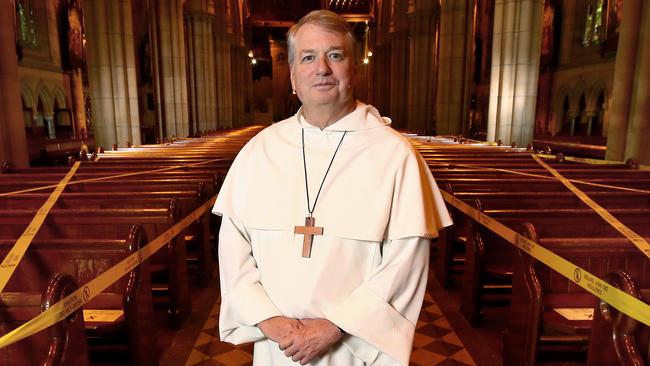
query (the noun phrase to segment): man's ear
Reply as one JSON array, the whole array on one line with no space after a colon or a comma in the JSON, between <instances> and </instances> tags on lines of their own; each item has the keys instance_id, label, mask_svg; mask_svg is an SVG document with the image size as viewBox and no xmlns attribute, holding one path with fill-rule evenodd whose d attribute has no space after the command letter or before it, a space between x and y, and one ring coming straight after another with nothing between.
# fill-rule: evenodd
<instances>
[{"instance_id":1,"label":"man's ear","mask_svg":"<svg viewBox=\"0 0 650 366\"><path fill-rule=\"evenodd\" d=\"M296 90L294 80L294 71L292 66L290 66L290 81L292 89L293 90L295 91Z\"/></svg>"}]
</instances>

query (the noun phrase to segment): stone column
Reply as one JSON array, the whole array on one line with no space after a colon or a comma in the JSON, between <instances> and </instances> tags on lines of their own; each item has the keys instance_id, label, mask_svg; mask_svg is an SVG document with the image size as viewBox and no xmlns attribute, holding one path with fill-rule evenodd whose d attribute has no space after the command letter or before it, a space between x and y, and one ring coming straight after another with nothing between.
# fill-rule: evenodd
<instances>
[{"instance_id":1,"label":"stone column","mask_svg":"<svg viewBox=\"0 0 650 366\"><path fill-rule=\"evenodd\" d=\"M11 1L2 1L0 5L0 46L3 50L0 54L0 164L6 161L15 167L24 168L29 166L29 160L22 105L21 92L16 51L13 5Z\"/></svg>"},{"instance_id":2,"label":"stone column","mask_svg":"<svg viewBox=\"0 0 650 366\"><path fill-rule=\"evenodd\" d=\"M287 101L289 100L290 76L288 61L287 44L286 40L270 40L270 48L272 60L272 80L273 102L273 117L275 121L278 121L288 117L287 114Z\"/></svg>"},{"instance_id":3,"label":"stone column","mask_svg":"<svg viewBox=\"0 0 650 366\"><path fill-rule=\"evenodd\" d=\"M244 115L243 126L249 125L255 122L253 116L253 107L254 101L253 92L252 69L252 65L248 57L248 47L245 47L244 52L245 56L244 60L242 64L243 70L243 87L244 109ZM249 42L244 44L250 44Z\"/></svg>"},{"instance_id":4,"label":"stone column","mask_svg":"<svg viewBox=\"0 0 650 366\"><path fill-rule=\"evenodd\" d=\"M52 115L46 115L48 116L44 116L44 121L46 128L47 134L47 138L50 139L55 139L56 137L55 127L54 122L54 116Z\"/></svg>"},{"instance_id":5,"label":"stone column","mask_svg":"<svg viewBox=\"0 0 650 366\"><path fill-rule=\"evenodd\" d=\"M408 81L405 76L408 75L408 57L409 43L407 30L402 30L391 34L392 42L391 40L390 73L390 117L393 119L395 127L406 127L408 122L407 111L407 91Z\"/></svg>"},{"instance_id":6,"label":"stone column","mask_svg":"<svg viewBox=\"0 0 650 366\"><path fill-rule=\"evenodd\" d=\"M576 47L576 38L574 35L574 26L576 17L580 16L584 18L584 14L581 10L580 15L576 15L576 1L566 1L562 3L562 9L563 13L562 16L561 35L559 55L559 64L565 64L571 61L571 52L572 48ZM584 8L584 5L580 6Z\"/></svg>"},{"instance_id":7,"label":"stone column","mask_svg":"<svg viewBox=\"0 0 650 366\"><path fill-rule=\"evenodd\" d=\"M390 112L389 101L390 73L386 73L390 68L390 44L382 44L374 46L373 55L371 61L375 63L372 73L372 77L374 85L370 90L373 99L372 104L376 106L382 114L391 116Z\"/></svg>"},{"instance_id":8,"label":"stone column","mask_svg":"<svg viewBox=\"0 0 650 366\"><path fill-rule=\"evenodd\" d=\"M435 130L434 110L435 94L436 38L436 26L439 14L438 2L433 0L410 0L408 12L410 23L409 58L409 73L407 121L408 129L419 133L433 134Z\"/></svg>"},{"instance_id":9,"label":"stone column","mask_svg":"<svg viewBox=\"0 0 650 366\"><path fill-rule=\"evenodd\" d=\"M629 125L627 133L627 142L625 152L625 158L635 158L642 164L650 165L650 144L647 143L650 136L650 93L648 89L650 84L650 65L647 64L650 59L650 2L642 1L641 22L640 20L641 27L639 35L637 56L636 59L636 70L632 92ZM624 17L628 14L624 12Z\"/></svg>"},{"instance_id":10,"label":"stone column","mask_svg":"<svg viewBox=\"0 0 650 366\"><path fill-rule=\"evenodd\" d=\"M205 0L193 0L188 4L187 21L187 35L189 83L189 102L194 134L199 134L217 128L216 102L216 85L214 61L214 48L212 28L214 19L214 15L207 13L207 5Z\"/></svg>"},{"instance_id":11,"label":"stone column","mask_svg":"<svg viewBox=\"0 0 650 366\"><path fill-rule=\"evenodd\" d=\"M246 65L250 63L248 59L246 48L243 45L243 41L235 41L232 48L233 51L233 123L234 127L240 127L244 126L244 112L245 90L245 79Z\"/></svg>"},{"instance_id":12,"label":"stone column","mask_svg":"<svg viewBox=\"0 0 650 366\"><path fill-rule=\"evenodd\" d=\"M71 88L73 111L74 114L73 119L75 127L75 138L87 138L88 132L85 103L84 99L82 69L74 69L71 74Z\"/></svg>"},{"instance_id":13,"label":"stone column","mask_svg":"<svg viewBox=\"0 0 650 366\"><path fill-rule=\"evenodd\" d=\"M449 134L456 135L466 132L469 109L472 56L473 38L473 22L474 0L458 0L456 1L442 1L441 6L439 46L438 80L436 98L436 114L437 118L436 129L436 134Z\"/></svg>"},{"instance_id":14,"label":"stone column","mask_svg":"<svg viewBox=\"0 0 650 366\"><path fill-rule=\"evenodd\" d=\"M85 5L85 20L87 35L87 61L95 141L95 145L107 148L114 144L125 147L130 142L136 145L140 144L140 122L137 95L137 87L131 7L131 0L86 0Z\"/></svg>"},{"instance_id":15,"label":"stone column","mask_svg":"<svg viewBox=\"0 0 650 366\"><path fill-rule=\"evenodd\" d=\"M240 126L240 120L239 109L241 81L240 74L240 63L241 61L239 52L239 48L235 40L233 34L229 37L230 39L231 60L232 104L233 128L236 128Z\"/></svg>"},{"instance_id":16,"label":"stone column","mask_svg":"<svg viewBox=\"0 0 650 366\"><path fill-rule=\"evenodd\" d=\"M615 66L607 134L607 141L606 160L624 161L627 155L626 148L628 134L628 124L633 95L634 84L642 85L635 75L638 60L643 0L625 0L623 4L623 20L620 30Z\"/></svg>"},{"instance_id":17,"label":"stone column","mask_svg":"<svg viewBox=\"0 0 650 366\"><path fill-rule=\"evenodd\" d=\"M215 47L215 54L214 54L217 85L217 110L218 128L226 129L233 127L232 106L232 81L231 68L230 45L229 37L227 29L227 15L226 0L214 0L216 18L214 23L213 32Z\"/></svg>"},{"instance_id":18,"label":"stone column","mask_svg":"<svg viewBox=\"0 0 650 366\"><path fill-rule=\"evenodd\" d=\"M155 97L159 121L163 125L161 138L180 137L186 137L189 133L189 119L185 55L185 42L183 20L182 0L150 0L150 20L152 27L152 36L154 48L153 66L153 76L156 90Z\"/></svg>"},{"instance_id":19,"label":"stone column","mask_svg":"<svg viewBox=\"0 0 650 366\"><path fill-rule=\"evenodd\" d=\"M496 0L495 4L490 92L487 140L492 141L500 140L507 144L515 142L520 146L525 146L532 141L533 137L541 46L541 29L543 4L543 0Z\"/></svg>"},{"instance_id":20,"label":"stone column","mask_svg":"<svg viewBox=\"0 0 650 366\"><path fill-rule=\"evenodd\" d=\"M585 114L587 120L586 125L587 125L586 134L587 136L591 136L594 127L594 123L597 115L597 111L591 110L587 110L586 109Z\"/></svg>"}]
</instances>

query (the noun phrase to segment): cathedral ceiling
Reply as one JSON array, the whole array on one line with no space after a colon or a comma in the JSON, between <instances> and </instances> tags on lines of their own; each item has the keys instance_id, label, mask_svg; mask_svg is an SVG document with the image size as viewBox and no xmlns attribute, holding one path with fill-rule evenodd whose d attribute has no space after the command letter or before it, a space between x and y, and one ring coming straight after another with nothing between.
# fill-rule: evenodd
<instances>
[{"instance_id":1,"label":"cathedral ceiling","mask_svg":"<svg viewBox=\"0 0 650 366\"><path fill-rule=\"evenodd\" d=\"M289 27L310 11L320 9L329 9L341 15L352 24L354 29L356 24L371 20L376 0L250 0L250 14L248 20L251 27L251 46L254 56L258 61L254 71L255 80L261 76L270 76L271 72L270 61L271 57L269 40L284 40Z\"/></svg>"}]
</instances>

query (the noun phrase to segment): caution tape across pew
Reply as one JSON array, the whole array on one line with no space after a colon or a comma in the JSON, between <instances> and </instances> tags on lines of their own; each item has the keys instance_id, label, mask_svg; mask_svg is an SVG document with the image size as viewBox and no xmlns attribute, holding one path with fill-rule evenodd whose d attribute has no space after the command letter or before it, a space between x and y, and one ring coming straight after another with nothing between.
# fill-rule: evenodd
<instances>
[{"instance_id":1,"label":"caution tape across pew","mask_svg":"<svg viewBox=\"0 0 650 366\"><path fill-rule=\"evenodd\" d=\"M570 262L533 241L525 237L476 209L446 191L441 191L445 201L497 234L512 244L567 278L595 296L610 304L620 311L645 324L650 326L650 305L620 290L582 268Z\"/></svg>"},{"instance_id":2,"label":"caution tape across pew","mask_svg":"<svg viewBox=\"0 0 650 366\"><path fill-rule=\"evenodd\" d=\"M130 255L121 261L55 304L28 322L8 333L0 338L0 348L5 347L44 329L66 318L98 294L142 263L185 229L211 208L216 199L216 195L210 199L176 224L151 241L138 251Z\"/></svg>"},{"instance_id":3,"label":"caution tape across pew","mask_svg":"<svg viewBox=\"0 0 650 366\"><path fill-rule=\"evenodd\" d=\"M590 198L556 170L545 163L537 156L533 155L533 159L548 171L564 185L576 195L579 199L590 207L610 225L631 241L646 257L650 259L650 244L642 237L621 222L605 209Z\"/></svg>"},{"instance_id":4,"label":"caution tape across pew","mask_svg":"<svg viewBox=\"0 0 650 366\"><path fill-rule=\"evenodd\" d=\"M518 175L535 178L557 180L557 177L531 173L521 172L516 170L499 168L480 166L458 163L448 164L449 170L458 167L467 168L477 170L494 171ZM626 187L596 183L578 179L567 179L568 182L575 183L609 189L641 193L650 194L650 190L638 189ZM542 155L536 155L543 157Z\"/></svg>"},{"instance_id":5,"label":"caution tape across pew","mask_svg":"<svg viewBox=\"0 0 650 366\"><path fill-rule=\"evenodd\" d=\"M16 269L34 238L40 229L45 219L70 180L78 169L80 162L76 162L64 177L55 187L56 187L42 206L38 210L34 217L0 264L0 291L1 293Z\"/></svg>"},{"instance_id":6,"label":"caution tape across pew","mask_svg":"<svg viewBox=\"0 0 650 366\"><path fill-rule=\"evenodd\" d=\"M68 182L67 185L71 185L99 181L110 180L118 178L140 175L167 171L192 167L206 165L215 162L231 159L234 157L226 157L222 158L219 158L202 161L194 163L179 165L175 165L170 167L127 173L120 174L102 177L92 178ZM16 191L0 193L0 197L8 196L37 191L44 190L57 187L57 185L48 185L44 186L36 187Z\"/></svg>"}]
</instances>

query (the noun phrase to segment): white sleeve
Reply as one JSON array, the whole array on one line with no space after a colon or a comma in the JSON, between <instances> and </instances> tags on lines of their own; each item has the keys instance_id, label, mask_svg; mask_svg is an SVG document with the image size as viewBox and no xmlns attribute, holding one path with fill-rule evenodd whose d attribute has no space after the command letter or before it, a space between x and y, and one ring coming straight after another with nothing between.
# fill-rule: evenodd
<instances>
[{"instance_id":1,"label":"white sleeve","mask_svg":"<svg viewBox=\"0 0 650 366\"><path fill-rule=\"evenodd\" d=\"M219 264L221 295L221 305L219 319L220 340L227 342L237 344L256 341L264 338L263 334L256 325L260 322L269 318L282 315L269 298L260 282L260 276L255 259L253 258L249 235L244 226L236 222L229 217L223 215L219 236Z\"/></svg>"},{"instance_id":2,"label":"white sleeve","mask_svg":"<svg viewBox=\"0 0 650 366\"><path fill-rule=\"evenodd\" d=\"M408 365L411 351L414 333L425 293L428 272L430 240L419 237L411 237L400 239L395 239L383 244L382 262L375 270L370 279L354 290L347 298L325 314L326 318L334 323L349 334L343 340L344 345L353 353L369 365Z\"/></svg>"}]
</instances>

